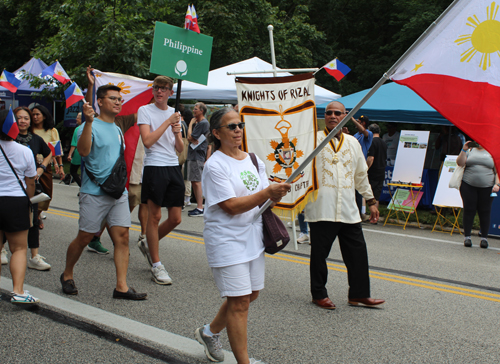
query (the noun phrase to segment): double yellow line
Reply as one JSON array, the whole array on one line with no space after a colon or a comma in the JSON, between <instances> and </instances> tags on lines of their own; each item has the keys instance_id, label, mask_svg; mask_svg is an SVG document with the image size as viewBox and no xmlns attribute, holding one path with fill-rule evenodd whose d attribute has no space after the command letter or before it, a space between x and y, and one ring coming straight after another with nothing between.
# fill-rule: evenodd
<instances>
[{"instance_id":1,"label":"double yellow line","mask_svg":"<svg viewBox=\"0 0 500 364\"><path fill-rule=\"evenodd\" d=\"M496 294L439 283L431 282L419 279L406 277L392 274L370 271L370 277L374 279L378 279L437 291L450 293L485 300L496 302L500 302L500 294ZM298 264L309 265L309 259L304 257L300 257L283 253L278 253L274 255L269 255L266 257ZM174 232L170 232L169 237L171 238L200 244L204 244L204 238L192 236ZM57 210L50 210L46 212L54 215L78 219L79 213L68 212ZM327 263L328 269L334 271L346 273L347 271L344 265L332 263ZM131 230L140 232L140 227L136 225L132 225L130 229Z\"/></svg>"}]
</instances>

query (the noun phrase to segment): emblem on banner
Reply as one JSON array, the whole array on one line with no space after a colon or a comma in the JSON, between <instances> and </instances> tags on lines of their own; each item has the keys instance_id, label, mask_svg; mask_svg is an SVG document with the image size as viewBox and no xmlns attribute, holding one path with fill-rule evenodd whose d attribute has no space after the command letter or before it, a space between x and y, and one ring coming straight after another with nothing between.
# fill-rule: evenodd
<instances>
[{"instance_id":1,"label":"emblem on banner","mask_svg":"<svg viewBox=\"0 0 500 364\"><path fill-rule=\"evenodd\" d=\"M273 140L270 142L270 146L275 150L267 156L267 160L276 162L273 169L273 173L277 173L284 169L288 178L292 174L293 170L299 168L299 163L297 162L297 158L302 157L305 152L296 149L297 141L297 137L290 141L289 136L289 131L292 127L291 123L284 119L285 112L284 112L281 104L279 113L282 119L275 125L275 129L280 133L282 138L280 142ZM283 182L286 180L274 175L270 175L270 180L277 182ZM303 172L292 182L295 182L304 176Z\"/></svg>"}]
</instances>

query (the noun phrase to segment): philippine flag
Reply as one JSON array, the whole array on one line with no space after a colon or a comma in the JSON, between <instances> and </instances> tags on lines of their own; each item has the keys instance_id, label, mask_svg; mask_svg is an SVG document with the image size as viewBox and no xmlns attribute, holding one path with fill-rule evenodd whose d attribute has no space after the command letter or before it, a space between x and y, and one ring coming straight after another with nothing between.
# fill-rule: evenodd
<instances>
[{"instance_id":1,"label":"philippine flag","mask_svg":"<svg viewBox=\"0 0 500 364\"><path fill-rule=\"evenodd\" d=\"M7 135L13 139L16 139L19 133L18 125L17 124L12 108L10 108L7 116L2 128L3 133L7 134Z\"/></svg>"},{"instance_id":2,"label":"philippine flag","mask_svg":"<svg viewBox=\"0 0 500 364\"><path fill-rule=\"evenodd\" d=\"M63 155L61 145L60 139L59 141L51 142L48 143L48 145L51 150L53 156L59 156Z\"/></svg>"},{"instance_id":3,"label":"philippine flag","mask_svg":"<svg viewBox=\"0 0 500 364\"><path fill-rule=\"evenodd\" d=\"M327 73L334 77L337 81L340 81L345 75L351 71L351 69L346 65L341 62L337 59L336 58L323 66Z\"/></svg>"},{"instance_id":4,"label":"philippine flag","mask_svg":"<svg viewBox=\"0 0 500 364\"><path fill-rule=\"evenodd\" d=\"M194 5L191 5L191 13L192 19L190 23L189 29L199 34L200 32L200 30L198 24L198 19L196 11Z\"/></svg>"},{"instance_id":5,"label":"philippine flag","mask_svg":"<svg viewBox=\"0 0 500 364\"><path fill-rule=\"evenodd\" d=\"M63 68L57 60L56 62L44 69L41 74L41 77L50 76L56 79L63 84L65 84L70 81L71 81L65 70Z\"/></svg>"},{"instance_id":6,"label":"philippine flag","mask_svg":"<svg viewBox=\"0 0 500 364\"><path fill-rule=\"evenodd\" d=\"M71 106L84 98L82 91L76 83L77 82L73 82L64 92L66 100L66 108L68 108Z\"/></svg>"},{"instance_id":7,"label":"philippine flag","mask_svg":"<svg viewBox=\"0 0 500 364\"><path fill-rule=\"evenodd\" d=\"M449 7L438 20L434 28L427 31L427 35L403 60L390 77L396 82L409 87L446 118L490 152L498 170L500 165L500 22L499 5L489 0L462 0Z\"/></svg>"},{"instance_id":8,"label":"philippine flag","mask_svg":"<svg viewBox=\"0 0 500 364\"><path fill-rule=\"evenodd\" d=\"M189 29L191 25L192 21L192 18L191 7L189 4L188 6L185 18L185 29Z\"/></svg>"},{"instance_id":9,"label":"philippine flag","mask_svg":"<svg viewBox=\"0 0 500 364\"><path fill-rule=\"evenodd\" d=\"M14 74L4 70L1 75L0 78L0 86L7 88L10 92L15 93L21 83L21 80L17 79Z\"/></svg>"}]
</instances>

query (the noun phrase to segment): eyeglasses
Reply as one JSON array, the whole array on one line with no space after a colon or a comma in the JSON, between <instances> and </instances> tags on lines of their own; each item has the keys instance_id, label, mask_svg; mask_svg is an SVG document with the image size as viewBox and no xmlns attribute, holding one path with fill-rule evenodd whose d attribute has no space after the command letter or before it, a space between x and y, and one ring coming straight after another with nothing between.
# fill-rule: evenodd
<instances>
[{"instance_id":1,"label":"eyeglasses","mask_svg":"<svg viewBox=\"0 0 500 364\"><path fill-rule=\"evenodd\" d=\"M171 88L163 86L159 86L155 85L154 87L153 85L153 90L157 91L160 90L163 92L170 91L171 89Z\"/></svg>"},{"instance_id":2,"label":"eyeglasses","mask_svg":"<svg viewBox=\"0 0 500 364\"><path fill-rule=\"evenodd\" d=\"M123 101L123 98L121 97L110 96L107 96L103 98L107 98L109 99L113 102L116 103L118 101L120 103L124 102Z\"/></svg>"},{"instance_id":3,"label":"eyeglasses","mask_svg":"<svg viewBox=\"0 0 500 364\"><path fill-rule=\"evenodd\" d=\"M224 127L226 127L231 131L235 131L237 126L241 130L243 130L245 126L245 123L243 122L239 122L241 123L234 123L222 126L217 129Z\"/></svg>"},{"instance_id":4,"label":"eyeglasses","mask_svg":"<svg viewBox=\"0 0 500 364\"><path fill-rule=\"evenodd\" d=\"M333 114L336 116L340 116L344 114L345 113L337 110L329 110L324 113L329 116Z\"/></svg>"}]
</instances>

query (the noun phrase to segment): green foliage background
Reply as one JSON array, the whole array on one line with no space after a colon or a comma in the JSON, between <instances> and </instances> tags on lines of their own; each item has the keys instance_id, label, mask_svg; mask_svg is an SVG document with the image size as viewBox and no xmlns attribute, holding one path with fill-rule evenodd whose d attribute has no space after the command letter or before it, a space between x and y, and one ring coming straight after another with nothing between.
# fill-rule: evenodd
<instances>
[{"instance_id":1,"label":"green foliage background","mask_svg":"<svg viewBox=\"0 0 500 364\"><path fill-rule=\"evenodd\" d=\"M451 0L312 0L308 2L297 0L199 0L195 4L202 33L214 37L211 69L256 56L271 62L267 24L273 24L277 66L284 68L301 68L320 67L336 56L353 71L339 83L322 71L317 74L317 83L335 92L346 95L372 86L451 2ZM49 64L59 60L67 72L76 82L85 87L85 67L89 64L99 69L150 78L149 67L155 20L182 27L188 2L173 0L0 0L1 41L0 66L12 72L34 56Z\"/></svg>"}]
</instances>

